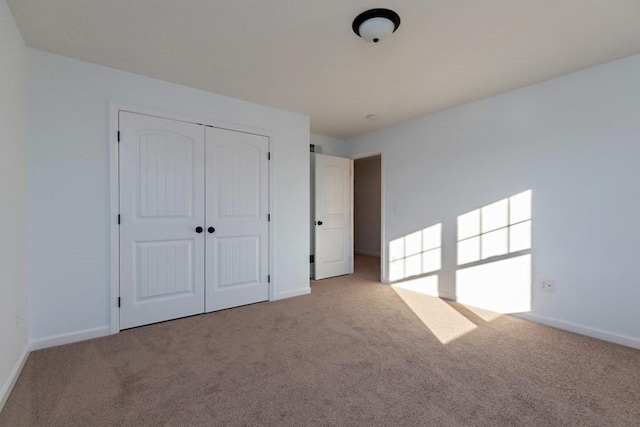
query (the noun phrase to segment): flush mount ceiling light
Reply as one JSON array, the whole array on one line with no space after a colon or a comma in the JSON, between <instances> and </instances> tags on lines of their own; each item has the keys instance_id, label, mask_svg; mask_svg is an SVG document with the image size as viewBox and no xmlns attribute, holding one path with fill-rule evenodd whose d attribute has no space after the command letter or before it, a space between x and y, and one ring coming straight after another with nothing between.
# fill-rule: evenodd
<instances>
[{"instance_id":1,"label":"flush mount ceiling light","mask_svg":"<svg viewBox=\"0 0 640 427\"><path fill-rule=\"evenodd\" d=\"M377 43L396 31L400 24L400 18L398 14L392 10L379 8L366 11L357 16L353 22L352 28L357 35L366 40L373 43Z\"/></svg>"}]
</instances>

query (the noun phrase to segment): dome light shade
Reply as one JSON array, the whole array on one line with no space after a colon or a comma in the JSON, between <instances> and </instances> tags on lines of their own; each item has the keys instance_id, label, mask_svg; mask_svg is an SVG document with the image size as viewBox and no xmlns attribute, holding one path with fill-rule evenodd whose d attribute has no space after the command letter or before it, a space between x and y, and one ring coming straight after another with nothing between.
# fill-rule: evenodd
<instances>
[{"instance_id":1,"label":"dome light shade","mask_svg":"<svg viewBox=\"0 0 640 427\"><path fill-rule=\"evenodd\" d=\"M377 43L393 33L394 29L394 25L393 22L385 18L379 17L375 17L367 20L360 25L359 30L360 37L370 42Z\"/></svg>"},{"instance_id":2,"label":"dome light shade","mask_svg":"<svg viewBox=\"0 0 640 427\"><path fill-rule=\"evenodd\" d=\"M400 24L400 18L397 13L388 9L372 9L362 13L355 18L352 27L354 32L363 39L373 43L377 43L396 31Z\"/></svg>"}]
</instances>

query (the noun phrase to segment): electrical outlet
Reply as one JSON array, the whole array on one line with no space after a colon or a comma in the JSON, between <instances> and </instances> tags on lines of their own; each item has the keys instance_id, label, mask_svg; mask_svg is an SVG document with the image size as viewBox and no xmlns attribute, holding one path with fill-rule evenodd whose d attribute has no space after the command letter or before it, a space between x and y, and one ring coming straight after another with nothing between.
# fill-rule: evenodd
<instances>
[{"instance_id":1,"label":"electrical outlet","mask_svg":"<svg viewBox=\"0 0 640 427\"><path fill-rule=\"evenodd\" d=\"M550 279L541 279L540 278L539 283L540 290L547 292L555 292L556 284L555 286L555 281Z\"/></svg>"},{"instance_id":2,"label":"electrical outlet","mask_svg":"<svg viewBox=\"0 0 640 427\"><path fill-rule=\"evenodd\" d=\"M15 309L14 312L14 322L15 326L18 326L20 322L20 314L18 309Z\"/></svg>"}]
</instances>

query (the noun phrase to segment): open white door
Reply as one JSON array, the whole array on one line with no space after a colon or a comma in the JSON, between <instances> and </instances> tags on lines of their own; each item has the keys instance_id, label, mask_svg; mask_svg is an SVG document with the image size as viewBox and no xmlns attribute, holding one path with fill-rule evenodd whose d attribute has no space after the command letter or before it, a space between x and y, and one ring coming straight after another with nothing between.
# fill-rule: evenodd
<instances>
[{"instance_id":1,"label":"open white door","mask_svg":"<svg viewBox=\"0 0 640 427\"><path fill-rule=\"evenodd\" d=\"M124 329L204 312L204 246L205 242L204 223L204 127L201 125L125 112L119 112L120 141L119 148L120 182L120 295L121 299L120 328Z\"/></svg>"},{"instance_id":2,"label":"open white door","mask_svg":"<svg viewBox=\"0 0 640 427\"><path fill-rule=\"evenodd\" d=\"M206 234L206 308L207 312L268 300L269 296L268 256L269 252L268 203L268 137L218 128L206 127Z\"/></svg>"},{"instance_id":3,"label":"open white door","mask_svg":"<svg viewBox=\"0 0 640 427\"><path fill-rule=\"evenodd\" d=\"M324 155L315 154L315 163L315 280L353 273L353 220L352 212L353 206L352 199L353 177L352 179L353 161L349 159Z\"/></svg>"}]
</instances>

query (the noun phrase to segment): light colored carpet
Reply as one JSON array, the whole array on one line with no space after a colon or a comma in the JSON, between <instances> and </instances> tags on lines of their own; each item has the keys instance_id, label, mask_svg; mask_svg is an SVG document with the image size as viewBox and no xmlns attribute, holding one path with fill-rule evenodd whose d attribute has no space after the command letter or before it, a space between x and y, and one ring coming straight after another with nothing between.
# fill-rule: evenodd
<instances>
[{"instance_id":1,"label":"light colored carpet","mask_svg":"<svg viewBox=\"0 0 640 427\"><path fill-rule=\"evenodd\" d=\"M500 316L377 283L376 259L358 256L357 275L312 282L312 295L269 303L265 303L128 330L114 336L33 352L0 418L1 426L248 425L300 426L305 425L553 426L640 426L640 351L504 316Z\"/></svg>"}]
</instances>

